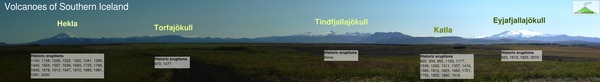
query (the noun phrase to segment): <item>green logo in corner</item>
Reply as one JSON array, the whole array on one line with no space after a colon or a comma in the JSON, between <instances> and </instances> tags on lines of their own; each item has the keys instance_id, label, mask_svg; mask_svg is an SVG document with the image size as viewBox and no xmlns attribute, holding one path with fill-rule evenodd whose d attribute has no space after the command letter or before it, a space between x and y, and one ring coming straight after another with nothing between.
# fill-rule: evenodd
<instances>
[{"instance_id":1,"label":"green logo in corner","mask_svg":"<svg viewBox=\"0 0 600 82\"><path fill-rule=\"evenodd\" d=\"M573 11L575 15L597 15L600 8L599 3L599 1L595 0L596 1L588 0L576 0L578 1L573 1Z\"/></svg>"}]
</instances>

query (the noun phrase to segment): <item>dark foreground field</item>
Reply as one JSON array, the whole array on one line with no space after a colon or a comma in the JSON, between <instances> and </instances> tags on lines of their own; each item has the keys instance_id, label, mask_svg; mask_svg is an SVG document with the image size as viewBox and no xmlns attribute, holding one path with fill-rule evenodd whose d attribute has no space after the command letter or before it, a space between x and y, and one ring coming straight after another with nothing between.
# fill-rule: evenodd
<instances>
[{"instance_id":1,"label":"dark foreground field","mask_svg":"<svg viewBox=\"0 0 600 82\"><path fill-rule=\"evenodd\" d=\"M57 46L8 46L0 47L0 78L3 82L24 81L71 81L92 82L96 81L125 82L167 82L171 81L178 82L233 81L233 82L256 81L349 81L476 81L579 81L600 81L600 47L592 46L531 45L372 45L350 44L116 44L114 45L79 45ZM105 59L105 78L100 80L77 80L67 79L55 80L51 79L35 80L30 79L30 53L104 53ZM475 54L475 79L471 80L419 80L419 54ZM500 62L500 50L543 50L544 60L540 62ZM191 69L154 69L154 56L190 56L192 61ZM359 50L359 62L323 62L323 50Z\"/></svg>"}]
</instances>

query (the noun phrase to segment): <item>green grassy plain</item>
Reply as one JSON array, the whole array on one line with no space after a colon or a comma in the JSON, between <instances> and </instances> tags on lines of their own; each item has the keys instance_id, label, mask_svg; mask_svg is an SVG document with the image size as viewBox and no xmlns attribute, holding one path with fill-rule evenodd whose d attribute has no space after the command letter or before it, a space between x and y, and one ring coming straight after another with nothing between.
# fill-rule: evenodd
<instances>
[{"instance_id":1,"label":"green grassy plain","mask_svg":"<svg viewBox=\"0 0 600 82\"><path fill-rule=\"evenodd\" d=\"M173 81L172 77L177 77L172 70L154 69L153 64L153 56L191 56L193 64L198 63L220 66L252 81L380 81L483 81L487 82L492 81L600 81L600 59L600 48L591 46L528 45L461 45L466 49L455 49L457 45L375 45L353 44L117 44L113 45L80 45L58 46L8 46L0 47L0 70L11 70L0 72L0 80L9 81L80 81L90 82L99 81L122 82L156 82ZM31 80L29 75L30 53L105 53L105 78L101 80L73 80L69 79L57 80ZM471 80L419 80L419 54L443 54L475 54L475 79ZM543 50L544 62L500 62L500 50L508 50L511 49ZM323 50L359 50L359 62L323 62Z\"/></svg>"}]
</instances>

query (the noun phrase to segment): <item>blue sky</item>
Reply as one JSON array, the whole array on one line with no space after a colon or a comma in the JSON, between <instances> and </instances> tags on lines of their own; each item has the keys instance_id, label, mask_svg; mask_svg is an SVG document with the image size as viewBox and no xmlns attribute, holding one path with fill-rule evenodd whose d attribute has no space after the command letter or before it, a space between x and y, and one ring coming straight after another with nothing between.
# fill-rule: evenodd
<instances>
[{"instance_id":1,"label":"blue sky","mask_svg":"<svg viewBox=\"0 0 600 82\"><path fill-rule=\"evenodd\" d=\"M167 0L107 0L101 1L85 0L78 2L85 3L111 2L118 3L129 2L130 11L12 11L0 10L0 28L0 42L15 43L29 42L53 36L61 32L68 31L82 37L96 38L105 37L124 37L154 35L175 35L205 37L224 37L238 38L245 37L249 38L260 37L289 35L310 32L325 32L329 31L344 32L361 32L365 33L382 32L400 32L414 36L450 36L473 37L491 35L505 31L527 29L540 32L554 34L564 34L578 36L600 37L599 33L600 15L589 15L581 16L572 14L572 0L547 0L543 1L531 0ZM493 23L493 16L502 17L546 17L546 24L514 25L497 25ZM327 19L332 18L342 19L355 18L360 19L369 18L369 26L318 26L313 23L315 18ZM186 32L166 32L154 31L153 23L162 24L194 24L194 31ZM56 20L74 20L79 23L79 27L71 28L62 28L56 27ZM452 28L454 33L446 34L437 34L432 32L435 26ZM9 0L2 3L31 3L35 0ZM76 2L71 0L46 0L38 3L45 3L64 2L71 3Z\"/></svg>"}]
</instances>

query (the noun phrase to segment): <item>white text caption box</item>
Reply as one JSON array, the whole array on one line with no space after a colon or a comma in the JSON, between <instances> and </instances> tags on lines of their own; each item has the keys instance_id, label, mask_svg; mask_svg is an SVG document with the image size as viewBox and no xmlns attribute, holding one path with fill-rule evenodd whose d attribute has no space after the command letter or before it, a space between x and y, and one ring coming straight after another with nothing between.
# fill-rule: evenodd
<instances>
[{"instance_id":1,"label":"white text caption box","mask_svg":"<svg viewBox=\"0 0 600 82\"><path fill-rule=\"evenodd\" d=\"M473 79L474 77L474 55L472 54L421 54L420 63L421 64L420 69L420 79Z\"/></svg>"},{"instance_id":2,"label":"white text caption box","mask_svg":"<svg viewBox=\"0 0 600 82\"><path fill-rule=\"evenodd\" d=\"M155 59L155 68L160 69L168 69L172 68L177 69L189 69L190 67L190 57L186 56L156 56Z\"/></svg>"},{"instance_id":3,"label":"white text caption box","mask_svg":"<svg viewBox=\"0 0 600 82\"><path fill-rule=\"evenodd\" d=\"M31 79L104 79L104 53L31 53Z\"/></svg>"},{"instance_id":4,"label":"white text caption box","mask_svg":"<svg viewBox=\"0 0 600 82\"><path fill-rule=\"evenodd\" d=\"M358 50L324 50L324 61L358 61Z\"/></svg>"},{"instance_id":5,"label":"white text caption box","mask_svg":"<svg viewBox=\"0 0 600 82\"><path fill-rule=\"evenodd\" d=\"M501 61L542 61L542 50L502 50L501 55Z\"/></svg>"}]
</instances>

